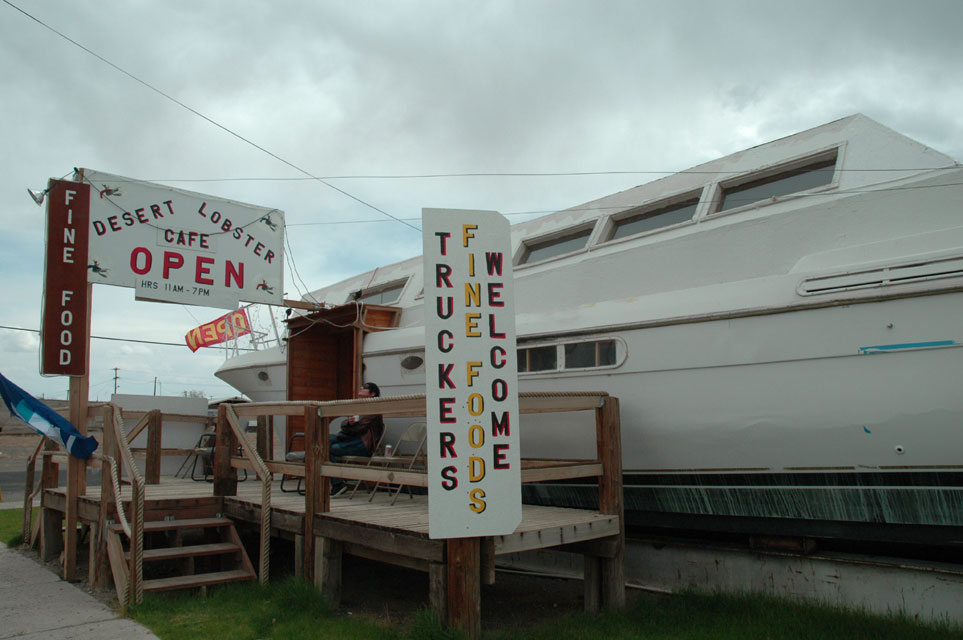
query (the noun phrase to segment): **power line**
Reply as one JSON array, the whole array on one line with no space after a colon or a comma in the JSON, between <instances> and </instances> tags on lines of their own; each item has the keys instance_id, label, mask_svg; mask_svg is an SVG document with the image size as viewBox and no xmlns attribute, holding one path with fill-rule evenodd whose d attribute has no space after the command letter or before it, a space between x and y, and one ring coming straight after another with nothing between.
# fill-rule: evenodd
<instances>
[{"instance_id":1,"label":"power line","mask_svg":"<svg viewBox=\"0 0 963 640\"><path fill-rule=\"evenodd\" d=\"M916 185L870 189L844 189L830 190L813 193L792 193L779 196L780 199L822 197L868 193L877 193L895 191L905 191L921 189L931 189L958 186L963 186L963 183L954 182L931 185ZM585 207L573 207L564 209L505 212L499 212L504 216L541 215L563 212L618 212L657 203L658 199L637 204L622 204L605 207L601 206ZM288 223L286 227L305 226L359 224L381 223L386 221L381 219L370 219L366 220L323 221L299 223ZM753 197L741 198L729 196L731 201L755 202L760 199ZM414 220L418 218L408 218Z\"/></svg>"},{"instance_id":2,"label":"power line","mask_svg":"<svg viewBox=\"0 0 963 640\"><path fill-rule=\"evenodd\" d=\"M419 228L336 186L300 167L207 116L149 83L143 80L119 66L20 8L8 0L1 0L6 4L43 27L136 82L174 103L232 136L255 148L304 175L308 179L315 180L355 201L415 230L421 232Z\"/></svg>"},{"instance_id":3,"label":"power line","mask_svg":"<svg viewBox=\"0 0 963 640\"><path fill-rule=\"evenodd\" d=\"M277 181L281 182L298 181L306 181L314 179L335 180L356 180L360 179L377 180L441 179L452 178L501 177L563 177L623 175L734 175L746 172L745 170L719 171L681 170L612 170L610 171L507 172L475 172L412 174L359 174L320 176L316 178L302 177L236 177L214 178L154 178L147 180L153 182L240 182ZM870 169L848 168L839 168L834 171L850 173L887 173L913 171L932 171L957 167L950 166L931 167L875 168Z\"/></svg>"},{"instance_id":4,"label":"power line","mask_svg":"<svg viewBox=\"0 0 963 640\"><path fill-rule=\"evenodd\" d=\"M186 343L175 343L125 338L106 336L101 336L91 335L89 338L110 341L114 341L165 346L185 347ZM0 329L20 331L36 333L40 333L39 329L34 329L19 327L0 325ZM239 347L238 350L243 351L256 351L252 348L243 348ZM219 348L215 345L204 345L200 348Z\"/></svg>"}]
</instances>

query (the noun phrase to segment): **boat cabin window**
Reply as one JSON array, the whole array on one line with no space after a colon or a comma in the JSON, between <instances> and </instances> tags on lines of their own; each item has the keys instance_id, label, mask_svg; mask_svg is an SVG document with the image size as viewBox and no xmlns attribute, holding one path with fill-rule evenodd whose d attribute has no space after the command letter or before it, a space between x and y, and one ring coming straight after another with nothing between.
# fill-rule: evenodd
<instances>
[{"instance_id":1,"label":"boat cabin window","mask_svg":"<svg viewBox=\"0 0 963 640\"><path fill-rule=\"evenodd\" d=\"M596 367L614 365L616 361L616 348L614 340L606 340L592 342L572 343L564 345L564 369Z\"/></svg>"},{"instance_id":2,"label":"boat cabin window","mask_svg":"<svg viewBox=\"0 0 963 640\"><path fill-rule=\"evenodd\" d=\"M391 304L399 300L406 283L406 279L374 286L354 292L349 296L346 302L350 302L354 300L370 304L380 304L384 305Z\"/></svg>"},{"instance_id":3,"label":"boat cabin window","mask_svg":"<svg viewBox=\"0 0 963 640\"><path fill-rule=\"evenodd\" d=\"M618 362L616 339L606 339L580 342L571 342L518 348L518 373L545 372L563 370L600 368L616 366Z\"/></svg>"},{"instance_id":4,"label":"boat cabin window","mask_svg":"<svg viewBox=\"0 0 963 640\"><path fill-rule=\"evenodd\" d=\"M557 369L557 347L554 345L550 346L536 347L518 349L518 372L549 371Z\"/></svg>"},{"instance_id":5,"label":"boat cabin window","mask_svg":"<svg viewBox=\"0 0 963 640\"><path fill-rule=\"evenodd\" d=\"M690 194L688 198L668 204L664 202L630 211L624 214L613 216L611 232L607 240L613 240L681 223L692 219L699 204L699 194Z\"/></svg>"},{"instance_id":6,"label":"boat cabin window","mask_svg":"<svg viewBox=\"0 0 963 640\"><path fill-rule=\"evenodd\" d=\"M579 228L575 232L557 236L543 241L523 242L524 250L517 264L524 264L533 263L584 249L593 230L593 226Z\"/></svg>"},{"instance_id":7,"label":"boat cabin window","mask_svg":"<svg viewBox=\"0 0 963 640\"><path fill-rule=\"evenodd\" d=\"M722 198L716 213L744 206L756 202L832 184L834 178L837 153L834 149L830 156L823 156L805 164L793 166L774 173L757 177L749 176L735 184L723 185Z\"/></svg>"}]
</instances>

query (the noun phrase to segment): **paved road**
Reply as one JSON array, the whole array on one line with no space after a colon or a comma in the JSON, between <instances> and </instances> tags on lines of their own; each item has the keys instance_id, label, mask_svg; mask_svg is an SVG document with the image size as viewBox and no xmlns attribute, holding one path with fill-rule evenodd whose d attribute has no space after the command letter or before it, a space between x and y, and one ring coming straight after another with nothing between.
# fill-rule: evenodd
<instances>
[{"instance_id":1,"label":"paved road","mask_svg":"<svg viewBox=\"0 0 963 640\"><path fill-rule=\"evenodd\" d=\"M25 469L17 471L0 471L0 495L3 499L0 503L0 508L14 508L22 506L26 480ZM87 476L88 486L99 486L101 479L100 470L91 470ZM61 486L66 486L66 470L61 466L59 477ZM39 472L36 473L34 488L39 482Z\"/></svg>"}]
</instances>

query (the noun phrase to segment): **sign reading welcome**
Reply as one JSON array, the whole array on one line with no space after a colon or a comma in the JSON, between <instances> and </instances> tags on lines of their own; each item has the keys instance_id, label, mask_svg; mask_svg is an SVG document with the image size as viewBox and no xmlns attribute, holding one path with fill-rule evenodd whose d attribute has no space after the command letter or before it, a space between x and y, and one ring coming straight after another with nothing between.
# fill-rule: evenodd
<instances>
[{"instance_id":1,"label":"sign reading welcome","mask_svg":"<svg viewBox=\"0 0 963 640\"><path fill-rule=\"evenodd\" d=\"M88 278L90 282L135 288L136 299L161 301L233 309L242 301L279 305L283 303L283 261L284 215L279 211L85 169L83 178L92 185L90 206Z\"/></svg>"},{"instance_id":2,"label":"sign reading welcome","mask_svg":"<svg viewBox=\"0 0 963 640\"><path fill-rule=\"evenodd\" d=\"M514 316L514 299L509 222L497 212L425 209L423 213L428 441L429 511L429 535L432 539L511 534L521 521L521 500L516 350Z\"/></svg>"}]
</instances>

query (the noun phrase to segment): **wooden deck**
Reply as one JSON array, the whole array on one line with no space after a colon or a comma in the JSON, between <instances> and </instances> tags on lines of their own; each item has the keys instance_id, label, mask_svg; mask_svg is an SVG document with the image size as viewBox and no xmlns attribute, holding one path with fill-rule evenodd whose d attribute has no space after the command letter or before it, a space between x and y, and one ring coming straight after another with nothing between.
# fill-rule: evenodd
<instances>
[{"instance_id":1,"label":"wooden deck","mask_svg":"<svg viewBox=\"0 0 963 640\"><path fill-rule=\"evenodd\" d=\"M588 510L530 505L523 505L521 523L512 534L493 537L495 555L590 541L619 534L619 517ZM353 498L343 496L330 499L331 511L316 515L320 530L333 529L325 523L330 522L367 527L397 534L415 536L428 542L428 503L426 495L402 495L394 505L390 504L391 495L385 492L377 492L370 502L368 492L358 491ZM236 496L215 497L211 483L163 476L160 483L146 486L149 520L163 519L165 509L181 512L192 507L200 511L221 510L230 517L255 524L260 522L262 493L260 482L238 482ZM302 535L306 499L298 493L280 491L280 481L275 481L271 489L272 531L276 535ZM82 521L95 522L100 509L100 487L91 485L80 499L79 515ZM46 490L48 507L61 511L66 503L66 487ZM120 494L126 504L131 501L131 488L125 485Z\"/></svg>"},{"instance_id":2,"label":"wooden deck","mask_svg":"<svg viewBox=\"0 0 963 640\"><path fill-rule=\"evenodd\" d=\"M84 486L82 473L68 476L68 487L55 486L57 455L45 455L40 546L46 560L65 550L64 578L74 579L71 558L76 558L76 522L90 525L91 582L96 584L112 571L115 585L130 596L122 601L139 602L144 590L143 570L145 529L179 526L176 522L217 518L233 531L235 523L244 523L260 536L256 577L265 583L269 576L271 538L281 537L295 541L295 567L335 605L340 601L342 557L345 553L428 572L430 604L442 620L475 638L480 635L480 586L495 582L495 556L550 547L584 556L585 607L589 610L624 606L624 540L618 400L600 392L521 394L520 414L583 410L595 418L596 457L580 461L522 460L522 483L596 477L599 494L598 511L522 504L522 521L512 533L482 537L435 539L429 537L428 480L424 467L399 469L373 464L335 464L328 461L328 431L333 416L378 414L398 418L425 416L424 395L349 401L250 404L219 408L212 458L213 482L159 476L163 417L157 411L148 413L125 434L120 409L105 407L103 453L94 463L103 467L101 486ZM304 464L278 460L268 445L274 416L302 417L307 447ZM403 494L392 504L392 492L375 493L371 501L366 491L334 497L329 493L329 479L335 477L371 484L417 486L416 495ZM143 429L148 430L147 474L140 475L127 442ZM278 476L301 478L306 493L282 492ZM109 530L125 534L131 551L121 553L118 541L108 544L102 533ZM240 421L257 419L257 443L250 442ZM109 470L120 467L124 482L116 497ZM210 543L194 549L164 553L210 553ZM248 470L248 479L240 482L235 471ZM65 520L67 537L60 535ZM245 568L251 564L242 552Z\"/></svg>"}]
</instances>

